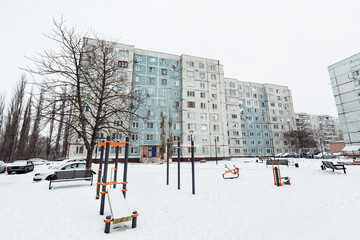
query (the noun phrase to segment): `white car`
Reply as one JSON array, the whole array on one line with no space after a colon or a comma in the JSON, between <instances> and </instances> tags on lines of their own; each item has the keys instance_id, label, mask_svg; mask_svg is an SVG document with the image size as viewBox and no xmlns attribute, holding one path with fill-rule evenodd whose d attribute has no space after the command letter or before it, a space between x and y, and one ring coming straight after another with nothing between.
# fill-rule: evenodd
<instances>
[{"instance_id":1,"label":"white car","mask_svg":"<svg viewBox=\"0 0 360 240\"><path fill-rule=\"evenodd\" d=\"M42 172L35 173L34 178L33 176L33 181L49 180L47 179L56 172L60 171L79 170L84 170L86 167L86 163L82 162L70 162L68 163L63 164L50 168L50 167L44 171Z\"/></svg>"},{"instance_id":2,"label":"white car","mask_svg":"<svg viewBox=\"0 0 360 240\"><path fill-rule=\"evenodd\" d=\"M51 166L48 168L57 168L59 166L64 165L68 163L86 163L85 159L83 158L74 158L70 159L66 159L61 161L55 162L53 162Z\"/></svg>"},{"instance_id":3,"label":"white car","mask_svg":"<svg viewBox=\"0 0 360 240\"><path fill-rule=\"evenodd\" d=\"M2 161L0 161L0 173L5 173L7 167L5 163Z\"/></svg>"}]
</instances>

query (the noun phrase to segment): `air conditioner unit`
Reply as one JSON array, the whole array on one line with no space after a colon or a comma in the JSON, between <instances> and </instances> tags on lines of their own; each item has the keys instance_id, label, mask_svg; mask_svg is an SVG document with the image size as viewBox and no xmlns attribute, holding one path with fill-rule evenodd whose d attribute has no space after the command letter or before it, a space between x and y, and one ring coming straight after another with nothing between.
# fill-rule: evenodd
<instances>
[{"instance_id":1,"label":"air conditioner unit","mask_svg":"<svg viewBox=\"0 0 360 240\"><path fill-rule=\"evenodd\" d=\"M173 64L172 67L174 69L176 69L177 65L175 64Z\"/></svg>"}]
</instances>

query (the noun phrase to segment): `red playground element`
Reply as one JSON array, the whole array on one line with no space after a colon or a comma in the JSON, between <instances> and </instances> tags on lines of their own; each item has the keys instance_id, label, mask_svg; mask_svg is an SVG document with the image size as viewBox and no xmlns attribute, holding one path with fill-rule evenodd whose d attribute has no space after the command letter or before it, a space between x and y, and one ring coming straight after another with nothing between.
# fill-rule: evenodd
<instances>
[{"instance_id":1,"label":"red playground element","mask_svg":"<svg viewBox=\"0 0 360 240\"><path fill-rule=\"evenodd\" d=\"M234 165L233 164L234 168L235 169L230 169L225 163L225 168L227 168L227 170L222 175L224 179L231 179L238 178L239 176L239 168L238 168ZM230 174L226 176L225 176L226 174Z\"/></svg>"}]
</instances>

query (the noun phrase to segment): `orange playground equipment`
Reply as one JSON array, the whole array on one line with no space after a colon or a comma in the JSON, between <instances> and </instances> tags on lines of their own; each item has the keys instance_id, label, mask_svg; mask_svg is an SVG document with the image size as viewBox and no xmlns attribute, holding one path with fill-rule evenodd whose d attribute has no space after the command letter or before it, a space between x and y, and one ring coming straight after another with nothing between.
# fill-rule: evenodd
<instances>
[{"instance_id":1,"label":"orange playground equipment","mask_svg":"<svg viewBox=\"0 0 360 240\"><path fill-rule=\"evenodd\" d=\"M274 185L278 186L289 185L290 185L290 178L288 177L281 177L280 169L279 164L279 160L278 162L278 166L274 165L276 166L274 167L273 161L271 161L273 173L274 181ZM283 179L284 181L281 180Z\"/></svg>"},{"instance_id":2,"label":"orange playground equipment","mask_svg":"<svg viewBox=\"0 0 360 240\"><path fill-rule=\"evenodd\" d=\"M233 164L234 168L235 169L230 169L225 163L225 168L228 169L224 171L226 172L222 174L223 178L226 179L234 179L239 177L239 168L238 168L234 165ZM229 175L226 175L227 174Z\"/></svg>"}]
</instances>

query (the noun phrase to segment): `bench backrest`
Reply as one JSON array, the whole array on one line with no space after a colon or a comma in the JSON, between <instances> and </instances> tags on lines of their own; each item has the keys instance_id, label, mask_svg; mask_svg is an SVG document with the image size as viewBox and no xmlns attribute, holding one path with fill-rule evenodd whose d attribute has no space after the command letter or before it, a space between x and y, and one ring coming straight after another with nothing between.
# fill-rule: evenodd
<instances>
[{"instance_id":1,"label":"bench backrest","mask_svg":"<svg viewBox=\"0 0 360 240\"><path fill-rule=\"evenodd\" d=\"M55 172L57 179L67 179L80 178L84 178L91 177L93 173L92 170L73 170L69 171L61 171Z\"/></svg>"},{"instance_id":2,"label":"bench backrest","mask_svg":"<svg viewBox=\"0 0 360 240\"><path fill-rule=\"evenodd\" d=\"M289 165L289 161L286 159L282 159L284 160L268 160L266 161L266 165L271 165L272 163L270 162L273 162L274 165L279 165L277 164L282 165Z\"/></svg>"},{"instance_id":3,"label":"bench backrest","mask_svg":"<svg viewBox=\"0 0 360 240\"><path fill-rule=\"evenodd\" d=\"M328 161L322 161L323 165L328 168L336 169L336 168L333 164L332 162Z\"/></svg>"}]
</instances>

